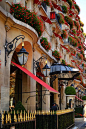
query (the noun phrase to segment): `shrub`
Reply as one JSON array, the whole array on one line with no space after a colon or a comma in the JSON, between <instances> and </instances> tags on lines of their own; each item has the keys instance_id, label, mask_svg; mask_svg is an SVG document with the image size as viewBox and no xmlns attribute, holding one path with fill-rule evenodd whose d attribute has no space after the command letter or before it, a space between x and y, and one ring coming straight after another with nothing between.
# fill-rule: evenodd
<instances>
[{"instance_id":1,"label":"shrub","mask_svg":"<svg viewBox=\"0 0 86 129\"><path fill-rule=\"evenodd\" d=\"M57 16L59 24L63 24L64 22L64 18L62 14L57 14Z\"/></svg>"},{"instance_id":2,"label":"shrub","mask_svg":"<svg viewBox=\"0 0 86 129\"><path fill-rule=\"evenodd\" d=\"M49 0L44 0L44 1L48 7L49 5L50 7L50 3Z\"/></svg>"},{"instance_id":3,"label":"shrub","mask_svg":"<svg viewBox=\"0 0 86 129\"><path fill-rule=\"evenodd\" d=\"M76 95L76 92L74 87L69 86L65 88L65 94L68 95Z\"/></svg>"},{"instance_id":4,"label":"shrub","mask_svg":"<svg viewBox=\"0 0 86 129\"><path fill-rule=\"evenodd\" d=\"M77 28L77 30L78 30L80 26L79 23L79 22L74 21L74 23Z\"/></svg>"},{"instance_id":5,"label":"shrub","mask_svg":"<svg viewBox=\"0 0 86 129\"><path fill-rule=\"evenodd\" d=\"M84 96L83 95L82 100L86 100L86 96Z\"/></svg>"},{"instance_id":6,"label":"shrub","mask_svg":"<svg viewBox=\"0 0 86 129\"><path fill-rule=\"evenodd\" d=\"M74 29L71 31L75 34L76 34L76 30Z\"/></svg>"},{"instance_id":7,"label":"shrub","mask_svg":"<svg viewBox=\"0 0 86 129\"><path fill-rule=\"evenodd\" d=\"M72 1L70 0L65 0L69 3L70 7L71 9L72 7Z\"/></svg>"},{"instance_id":8,"label":"shrub","mask_svg":"<svg viewBox=\"0 0 86 129\"><path fill-rule=\"evenodd\" d=\"M74 46L75 47L77 47L78 43L76 39L69 36L68 41L69 39L70 44Z\"/></svg>"},{"instance_id":9,"label":"shrub","mask_svg":"<svg viewBox=\"0 0 86 129\"><path fill-rule=\"evenodd\" d=\"M24 7L21 6L21 4L12 4L11 8L10 9L10 13L14 15L15 18L21 21L26 23L34 28L37 32L39 36L41 36L43 31L43 23L40 18L35 14L37 13L31 12L29 11L31 10L28 10Z\"/></svg>"},{"instance_id":10,"label":"shrub","mask_svg":"<svg viewBox=\"0 0 86 129\"><path fill-rule=\"evenodd\" d=\"M51 49L51 45L47 40L47 38L43 37L40 39L41 44L44 48L44 49L48 51L49 50Z\"/></svg>"},{"instance_id":11,"label":"shrub","mask_svg":"<svg viewBox=\"0 0 86 129\"><path fill-rule=\"evenodd\" d=\"M17 111L21 112L21 109L24 114L24 109L26 112L26 110L24 106L23 106L21 101L18 101L18 102L15 107L15 111L17 112Z\"/></svg>"},{"instance_id":12,"label":"shrub","mask_svg":"<svg viewBox=\"0 0 86 129\"><path fill-rule=\"evenodd\" d=\"M62 59L62 62L61 63L65 65L66 65L66 61Z\"/></svg>"},{"instance_id":13,"label":"shrub","mask_svg":"<svg viewBox=\"0 0 86 129\"><path fill-rule=\"evenodd\" d=\"M70 17L66 16L64 18L69 25L70 25L70 29L74 28L73 27L73 21Z\"/></svg>"},{"instance_id":14,"label":"shrub","mask_svg":"<svg viewBox=\"0 0 86 129\"><path fill-rule=\"evenodd\" d=\"M78 13L80 13L80 9L78 5L76 4L74 4L75 8L77 9Z\"/></svg>"},{"instance_id":15,"label":"shrub","mask_svg":"<svg viewBox=\"0 0 86 129\"><path fill-rule=\"evenodd\" d=\"M58 61L61 57L60 52L59 52L56 50L52 52L52 54Z\"/></svg>"},{"instance_id":16,"label":"shrub","mask_svg":"<svg viewBox=\"0 0 86 129\"><path fill-rule=\"evenodd\" d=\"M62 30L62 35L65 40L68 36L68 32L66 30Z\"/></svg>"},{"instance_id":17,"label":"shrub","mask_svg":"<svg viewBox=\"0 0 86 129\"><path fill-rule=\"evenodd\" d=\"M62 10L64 14L65 12L65 15L68 11L66 6L62 6Z\"/></svg>"}]
</instances>

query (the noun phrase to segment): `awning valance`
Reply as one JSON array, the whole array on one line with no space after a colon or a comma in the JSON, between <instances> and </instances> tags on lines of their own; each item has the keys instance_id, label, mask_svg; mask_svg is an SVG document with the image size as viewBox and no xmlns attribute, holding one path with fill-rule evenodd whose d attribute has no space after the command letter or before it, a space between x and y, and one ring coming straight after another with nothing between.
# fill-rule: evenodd
<instances>
[{"instance_id":1,"label":"awning valance","mask_svg":"<svg viewBox=\"0 0 86 129\"><path fill-rule=\"evenodd\" d=\"M52 3L54 7L55 8L60 11L62 11L61 7L58 5L54 3Z\"/></svg>"},{"instance_id":2,"label":"awning valance","mask_svg":"<svg viewBox=\"0 0 86 129\"><path fill-rule=\"evenodd\" d=\"M61 43L61 46L69 52L71 51L63 45Z\"/></svg>"},{"instance_id":3,"label":"awning valance","mask_svg":"<svg viewBox=\"0 0 86 129\"><path fill-rule=\"evenodd\" d=\"M11 61L12 65L13 64L21 70L32 78L43 86L51 92L58 93L60 93L54 89L40 79L33 74L25 68Z\"/></svg>"},{"instance_id":4,"label":"awning valance","mask_svg":"<svg viewBox=\"0 0 86 129\"><path fill-rule=\"evenodd\" d=\"M54 33L57 38L58 36L61 40L63 38L59 35L60 34Z\"/></svg>"},{"instance_id":5,"label":"awning valance","mask_svg":"<svg viewBox=\"0 0 86 129\"><path fill-rule=\"evenodd\" d=\"M84 101L76 96L75 97L81 101Z\"/></svg>"},{"instance_id":6,"label":"awning valance","mask_svg":"<svg viewBox=\"0 0 86 129\"><path fill-rule=\"evenodd\" d=\"M42 2L38 0L34 0L34 4L39 4L40 6L41 3Z\"/></svg>"},{"instance_id":7,"label":"awning valance","mask_svg":"<svg viewBox=\"0 0 86 129\"><path fill-rule=\"evenodd\" d=\"M50 24L52 24L52 23L49 18L44 16L40 15L42 19L46 22Z\"/></svg>"}]
</instances>

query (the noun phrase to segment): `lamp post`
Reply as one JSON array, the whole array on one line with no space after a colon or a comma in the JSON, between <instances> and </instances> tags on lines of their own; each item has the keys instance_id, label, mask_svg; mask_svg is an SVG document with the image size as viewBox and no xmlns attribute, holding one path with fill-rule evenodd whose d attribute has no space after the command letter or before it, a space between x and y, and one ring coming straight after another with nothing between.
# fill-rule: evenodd
<instances>
[{"instance_id":1,"label":"lamp post","mask_svg":"<svg viewBox=\"0 0 86 129\"><path fill-rule=\"evenodd\" d=\"M23 67L26 63L28 58L28 54L30 54L25 50L24 45L24 43L22 43L22 47L18 53L17 54L19 62Z\"/></svg>"},{"instance_id":2,"label":"lamp post","mask_svg":"<svg viewBox=\"0 0 86 129\"><path fill-rule=\"evenodd\" d=\"M38 60L35 61L33 58L33 74L34 72L34 68L38 69L36 68L39 67L40 67L39 62L43 61L41 60L47 59L45 55L41 56ZM46 60L46 64L45 65L42 69L43 69L43 73L45 77L48 77L50 72L50 68L47 64L47 60Z\"/></svg>"},{"instance_id":3,"label":"lamp post","mask_svg":"<svg viewBox=\"0 0 86 129\"><path fill-rule=\"evenodd\" d=\"M47 60L46 63L46 65L41 69L43 69L43 73L45 77L48 77L50 72L50 68L47 64Z\"/></svg>"},{"instance_id":4,"label":"lamp post","mask_svg":"<svg viewBox=\"0 0 86 129\"><path fill-rule=\"evenodd\" d=\"M7 40L6 40L4 48L5 48L5 65L6 67L7 59L7 58L11 52L15 50L17 42L19 39L22 39L22 42L24 41L25 36L24 35L20 35L16 37L12 40L12 41L8 43ZM19 49L21 50L17 53L19 62L21 65L25 65L26 61L27 63L28 55L30 53L26 52L26 51L24 47L24 43L23 42L22 44L22 49Z\"/></svg>"}]
</instances>

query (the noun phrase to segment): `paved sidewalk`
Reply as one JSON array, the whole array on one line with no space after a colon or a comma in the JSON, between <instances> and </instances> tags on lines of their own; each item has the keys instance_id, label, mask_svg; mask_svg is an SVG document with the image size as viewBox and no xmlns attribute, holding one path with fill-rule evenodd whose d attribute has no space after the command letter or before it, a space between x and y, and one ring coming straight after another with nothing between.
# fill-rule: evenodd
<instances>
[{"instance_id":1,"label":"paved sidewalk","mask_svg":"<svg viewBox=\"0 0 86 129\"><path fill-rule=\"evenodd\" d=\"M75 126L70 129L86 129L84 122L84 119L82 118L75 118Z\"/></svg>"}]
</instances>

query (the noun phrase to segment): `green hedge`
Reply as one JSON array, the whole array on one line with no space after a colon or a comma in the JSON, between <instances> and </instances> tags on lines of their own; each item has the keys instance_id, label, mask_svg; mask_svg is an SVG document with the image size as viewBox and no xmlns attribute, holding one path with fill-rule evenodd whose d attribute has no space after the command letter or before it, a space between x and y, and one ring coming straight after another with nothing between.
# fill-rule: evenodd
<instances>
[{"instance_id":1,"label":"green hedge","mask_svg":"<svg viewBox=\"0 0 86 129\"><path fill-rule=\"evenodd\" d=\"M86 96L84 96L83 95L82 100L86 100Z\"/></svg>"},{"instance_id":2,"label":"green hedge","mask_svg":"<svg viewBox=\"0 0 86 129\"><path fill-rule=\"evenodd\" d=\"M83 117L83 107L76 107L75 110L75 118L79 118Z\"/></svg>"},{"instance_id":3,"label":"green hedge","mask_svg":"<svg viewBox=\"0 0 86 129\"><path fill-rule=\"evenodd\" d=\"M76 93L75 88L74 88L70 86L69 86L65 88L65 94L68 95L76 95Z\"/></svg>"}]
</instances>

